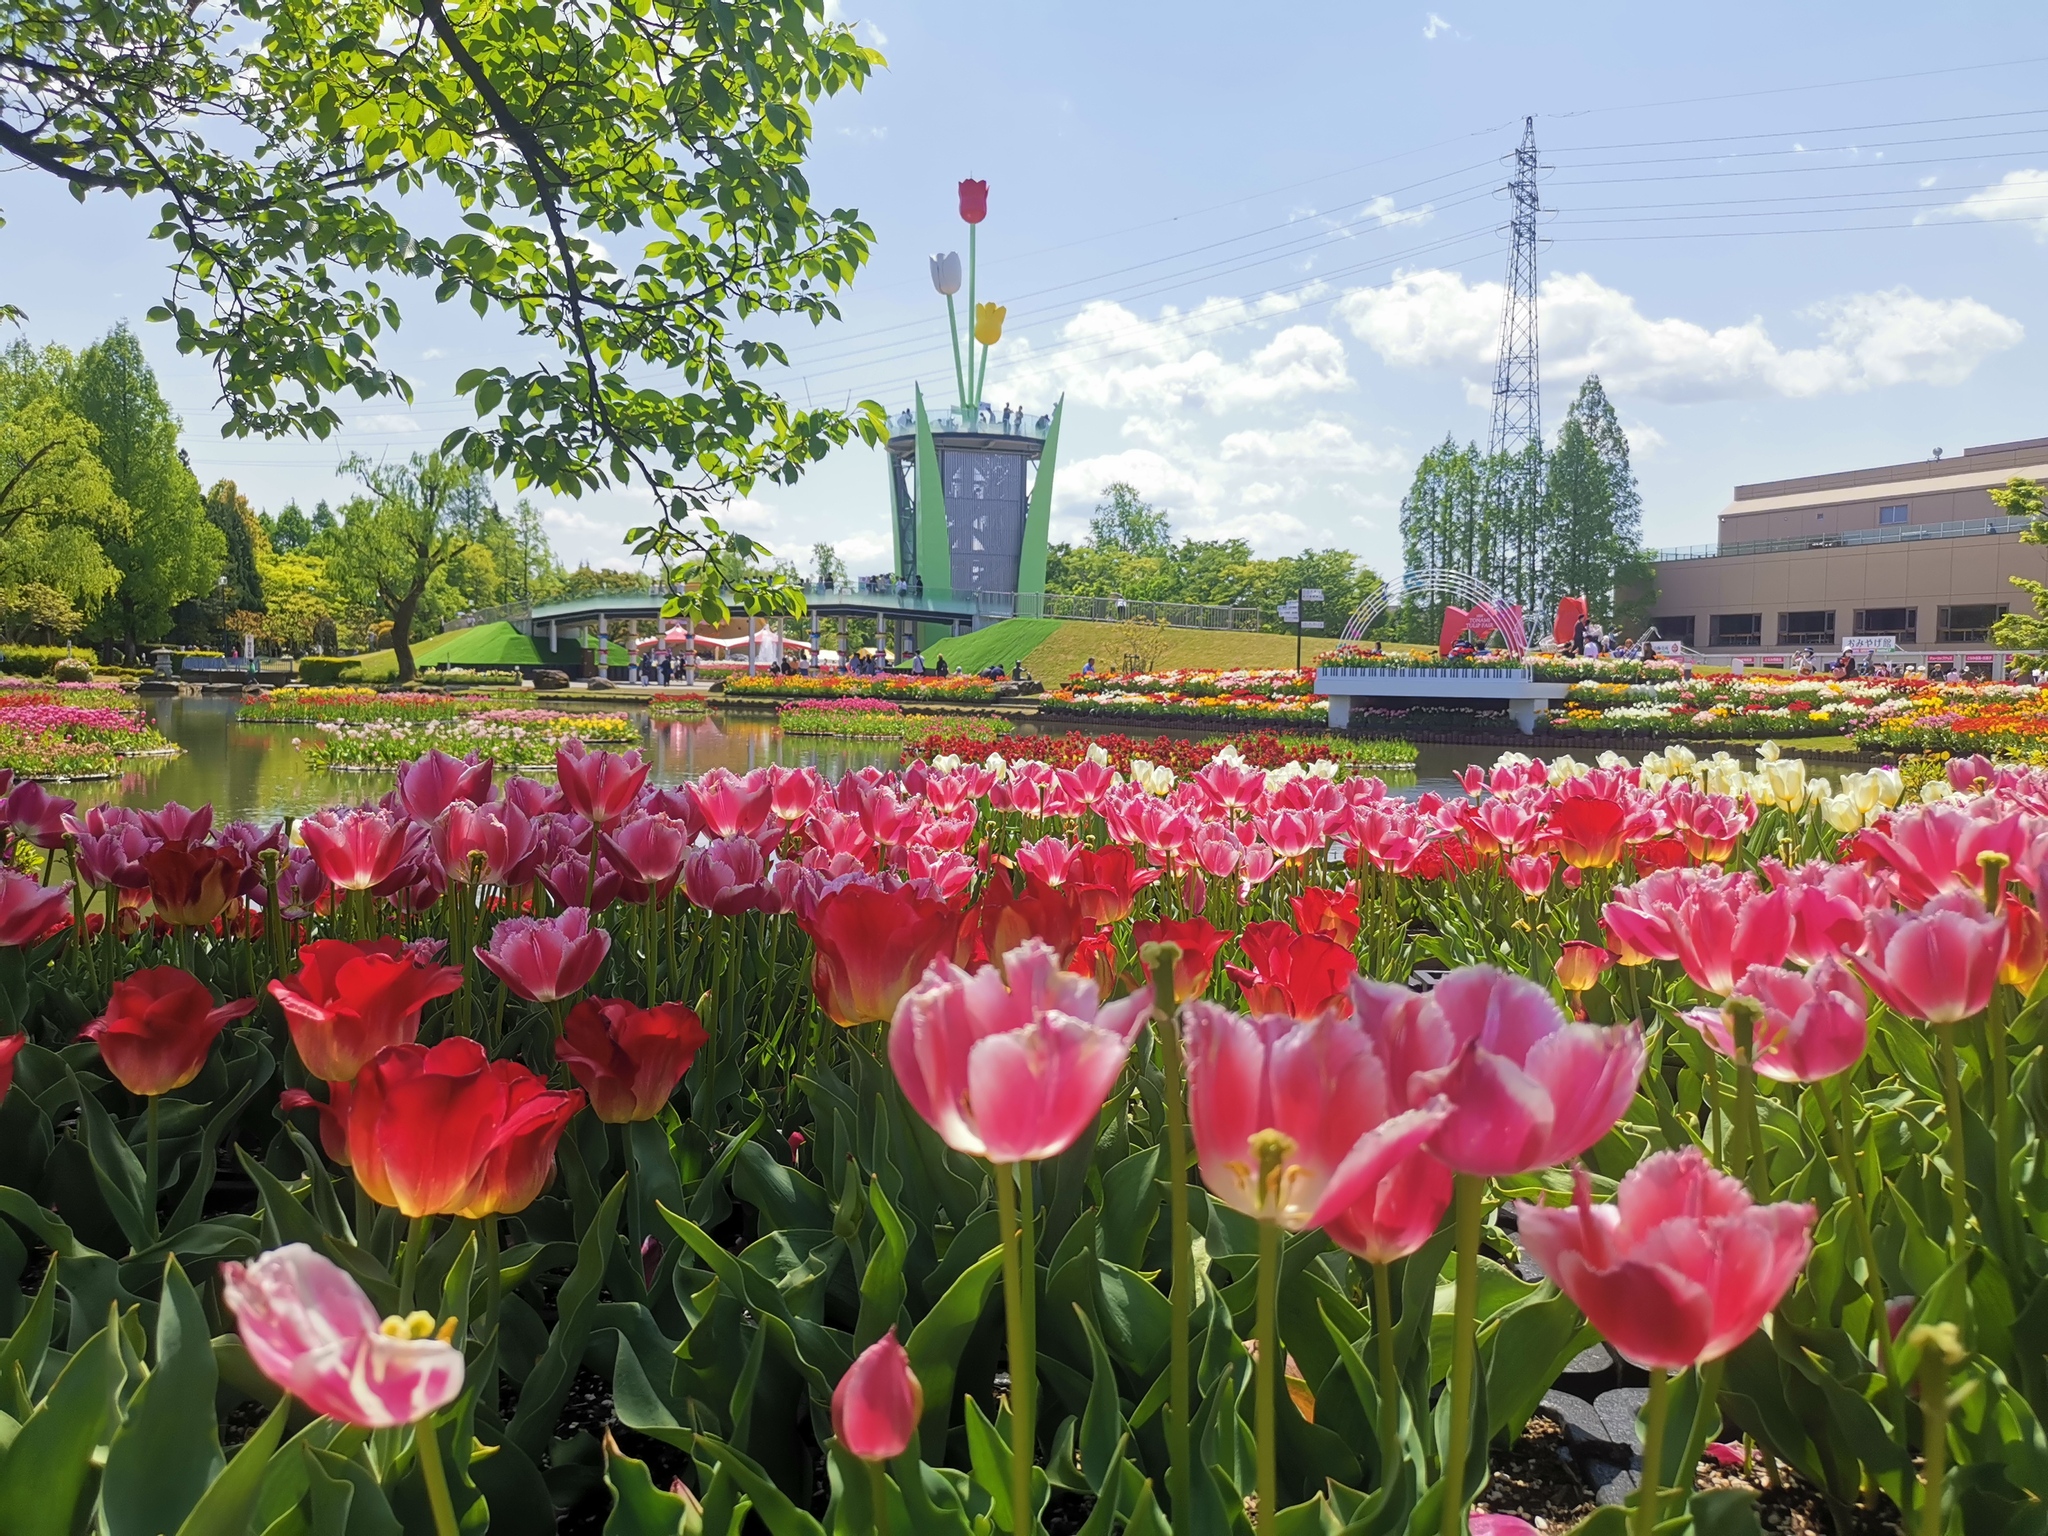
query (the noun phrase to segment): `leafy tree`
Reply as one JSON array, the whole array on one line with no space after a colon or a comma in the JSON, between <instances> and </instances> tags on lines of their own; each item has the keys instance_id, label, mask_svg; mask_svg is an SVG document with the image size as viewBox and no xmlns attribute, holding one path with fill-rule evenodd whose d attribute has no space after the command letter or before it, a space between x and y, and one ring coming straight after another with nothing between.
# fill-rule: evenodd
<instances>
[{"instance_id":1,"label":"leafy tree","mask_svg":"<svg viewBox=\"0 0 2048 1536\"><path fill-rule=\"evenodd\" d=\"M266 605L256 557L259 539L265 537L254 510L232 480L221 479L207 492L204 504L208 520L222 533L226 547L225 573L228 585L217 590L225 611L262 612Z\"/></svg>"},{"instance_id":2,"label":"leafy tree","mask_svg":"<svg viewBox=\"0 0 2048 1536\"><path fill-rule=\"evenodd\" d=\"M346 602L387 618L400 682L410 681L416 673L410 643L415 618L453 604L447 568L473 544L466 527L476 501L488 498L488 483L481 474L437 453L413 455L408 465L373 464L359 455L344 461L341 469L361 481L368 494L351 502L334 537L335 551L327 567Z\"/></svg>"},{"instance_id":3,"label":"leafy tree","mask_svg":"<svg viewBox=\"0 0 2048 1536\"><path fill-rule=\"evenodd\" d=\"M649 581L647 576L639 572L592 566L584 563L562 577L558 594L562 598L589 598L607 595L643 595L648 591Z\"/></svg>"},{"instance_id":4,"label":"leafy tree","mask_svg":"<svg viewBox=\"0 0 2048 1536\"><path fill-rule=\"evenodd\" d=\"M1104 487L1090 523L1090 544L1099 549L1113 549L1136 555L1161 555L1169 550L1171 543L1170 516L1145 502L1135 487L1126 482L1114 482Z\"/></svg>"},{"instance_id":5,"label":"leafy tree","mask_svg":"<svg viewBox=\"0 0 2048 1536\"><path fill-rule=\"evenodd\" d=\"M811 557L815 584L824 587L837 587L849 585L851 580L848 568L834 546L828 543L817 543L812 546Z\"/></svg>"},{"instance_id":6,"label":"leafy tree","mask_svg":"<svg viewBox=\"0 0 2048 1536\"><path fill-rule=\"evenodd\" d=\"M63 403L61 373L71 358L59 348L37 351L19 341L0 357L0 608L8 616L1 620L15 637L34 630L67 636L77 631L118 584L120 574L101 550L101 536L124 534L132 524L132 510L115 495L110 477L94 452L96 428Z\"/></svg>"},{"instance_id":7,"label":"leafy tree","mask_svg":"<svg viewBox=\"0 0 2048 1536\"><path fill-rule=\"evenodd\" d=\"M257 550L257 564L267 603L263 624L258 632L262 638L300 652L315 647L323 624L330 633L343 602L328 575L326 559L302 550L270 552Z\"/></svg>"},{"instance_id":8,"label":"leafy tree","mask_svg":"<svg viewBox=\"0 0 2048 1536\"><path fill-rule=\"evenodd\" d=\"M40 637L55 642L76 633L82 622L82 616L65 593L40 581L28 581L0 586L0 635L11 641L27 641Z\"/></svg>"},{"instance_id":9,"label":"leafy tree","mask_svg":"<svg viewBox=\"0 0 2048 1536\"><path fill-rule=\"evenodd\" d=\"M445 455L567 496L635 479L655 492L659 520L634 536L668 568L708 561L721 578L698 586L714 608L760 546L702 514L761 481L791 481L832 446L882 433L881 408L795 410L760 380L782 347L738 328L761 314L822 323L869 253L872 233L854 212L815 204L804 171L815 99L861 86L882 59L812 0L737 0L708 9L690 0L599 0L574 11L444 0L394 8L380 0L242 0L228 12L159 0L110 5L54 0L0 12L0 156L59 178L78 196L110 192L160 205L170 280L152 316L175 324L180 348L215 366L232 433L328 435L341 424L332 395L411 397L411 387L378 350L411 279L434 285L435 299L510 318L498 357L457 380L479 418L443 441ZM780 590L771 601L792 612L801 596Z\"/></svg>"},{"instance_id":10,"label":"leafy tree","mask_svg":"<svg viewBox=\"0 0 2048 1536\"><path fill-rule=\"evenodd\" d=\"M272 550L279 554L291 554L306 550L314 536L314 529L295 501L289 503L266 524Z\"/></svg>"},{"instance_id":11,"label":"leafy tree","mask_svg":"<svg viewBox=\"0 0 2048 1536\"><path fill-rule=\"evenodd\" d=\"M2027 594L2035 610L2033 615L2007 614L1997 621L1990 634L1996 645L2035 650L2048 649L2048 583L2014 575L2009 580ZM2048 484L2016 476L1989 492L1991 499L2008 517L2029 517L2034 521L2019 535L2022 543L2048 546Z\"/></svg>"},{"instance_id":12,"label":"leafy tree","mask_svg":"<svg viewBox=\"0 0 2048 1536\"><path fill-rule=\"evenodd\" d=\"M1620 620L1614 599L1624 568L1640 564L1640 500L1632 472L1627 441L1596 374L1585 380L1563 424L1548 462L1540 576L1537 589L1543 608L1568 595L1585 594L1596 615Z\"/></svg>"},{"instance_id":13,"label":"leafy tree","mask_svg":"<svg viewBox=\"0 0 2048 1536\"><path fill-rule=\"evenodd\" d=\"M138 643L158 639L168 630L174 606L213 589L226 555L226 539L205 515L198 484L178 447L179 427L132 332L123 324L79 355L64 377L68 405L96 428L94 451L109 475L114 493L133 511L127 531L102 535L104 552L121 574L118 588L96 624L103 632L122 641L132 662Z\"/></svg>"}]
</instances>

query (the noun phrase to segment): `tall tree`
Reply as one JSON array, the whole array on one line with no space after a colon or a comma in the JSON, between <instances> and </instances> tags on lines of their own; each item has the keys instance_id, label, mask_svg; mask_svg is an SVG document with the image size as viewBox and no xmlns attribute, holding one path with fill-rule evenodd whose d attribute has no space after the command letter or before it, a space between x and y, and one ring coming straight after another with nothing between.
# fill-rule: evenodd
<instances>
[{"instance_id":1,"label":"tall tree","mask_svg":"<svg viewBox=\"0 0 2048 1536\"><path fill-rule=\"evenodd\" d=\"M2035 611L2032 615L2008 614L1998 618L1990 636L1995 644L2034 650L2048 650L2048 583L2020 576L2012 576L2010 582L2027 594ZM1995 504L2009 517L2028 517L2034 520L2020 535L2020 542L2033 545L2048 545L2048 485L2023 477L2014 477L1988 493Z\"/></svg>"},{"instance_id":2,"label":"tall tree","mask_svg":"<svg viewBox=\"0 0 2048 1536\"><path fill-rule=\"evenodd\" d=\"M222 533L226 547L224 570L228 585L217 589L225 611L263 612L266 606L263 586L257 563L258 541L264 535L253 508L233 481L224 478L216 482L207 493L204 502L207 519Z\"/></svg>"},{"instance_id":3,"label":"tall tree","mask_svg":"<svg viewBox=\"0 0 2048 1536\"><path fill-rule=\"evenodd\" d=\"M1169 515L1144 501L1134 485L1119 480L1104 487L1090 523L1090 542L1095 548L1116 550L1135 555L1157 555L1165 553L1171 547L1171 523Z\"/></svg>"},{"instance_id":4,"label":"tall tree","mask_svg":"<svg viewBox=\"0 0 2048 1536\"><path fill-rule=\"evenodd\" d=\"M850 580L848 569L832 544L820 542L812 545L811 556L814 579L817 585L824 587L846 586Z\"/></svg>"},{"instance_id":5,"label":"tall tree","mask_svg":"<svg viewBox=\"0 0 2048 1536\"><path fill-rule=\"evenodd\" d=\"M293 554L305 550L314 537L310 521L294 500L288 503L269 523L268 531L273 552L279 555Z\"/></svg>"},{"instance_id":6,"label":"tall tree","mask_svg":"<svg viewBox=\"0 0 2048 1536\"><path fill-rule=\"evenodd\" d=\"M668 568L733 550L720 574L753 562L761 547L703 514L762 481L790 481L837 443L882 435L881 407L795 410L761 380L782 346L741 328L759 314L818 322L838 317L834 296L868 259L872 233L853 211L816 204L804 171L816 99L861 86L882 60L813 0L594 0L567 10L466 0L244 0L226 9L165 0L0 7L0 160L58 177L78 196L109 192L158 205L171 276L154 317L174 323L180 347L214 364L233 433L328 435L341 424L332 395L411 397L411 385L379 351L416 282L511 323L492 331L485 360L456 381L477 419L444 440L443 452L567 496L635 479L654 492L659 520L636 536ZM748 605L793 611L800 594L762 591ZM700 601L721 605L723 581L702 584Z\"/></svg>"},{"instance_id":7,"label":"tall tree","mask_svg":"<svg viewBox=\"0 0 2048 1536\"><path fill-rule=\"evenodd\" d=\"M226 539L204 514L199 486L178 446L179 422L162 397L153 373L134 334L123 324L79 355L65 379L69 405L96 428L95 453L108 472L114 492L134 513L127 533L103 537L104 551L121 573L120 585L99 622L103 631L123 641L132 663L139 643L160 638L169 626L174 605L212 590L226 555Z\"/></svg>"},{"instance_id":8,"label":"tall tree","mask_svg":"<svg viewBox=\"0 0 2048 1536\"><path fill-rule=\"evenodd\" d=\"M1568 595L1585 595L1596 615L1621 622L1615 595L1622 585L1640 596L1641 512L1626 436L1596 374L1585 379L1563 423L1549 460L1542 523L1542 560L1537 591L1545 607Z\"/></svg>"},{"instance_id":9,"label":"tall tree","mask_svg":"<svg viewBox=\"0 0 2048 1536\"><path fill-rule=\"evenodd\" d=\"M400 682L409 682L416 673L411 647L412 626L424 607L448 601L447 567L473 545L467 529L477 502L488 498L488 481L475 470L437 454L414 454L407 465L373 464L359 455L343 462L342 471L360 480L367 493L347 506L326 571L347 600L388 617Z\"/></svg>"}]
</instances>

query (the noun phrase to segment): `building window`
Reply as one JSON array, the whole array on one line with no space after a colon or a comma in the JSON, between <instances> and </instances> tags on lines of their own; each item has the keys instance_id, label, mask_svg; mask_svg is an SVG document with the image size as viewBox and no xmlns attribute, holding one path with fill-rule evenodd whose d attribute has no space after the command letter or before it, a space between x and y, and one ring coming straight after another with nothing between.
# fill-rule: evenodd
<instances>
[{"instance_id":1,"label":"building window","mask_svg":"<svg viewBox=\"0 0 2048 1536\"><path fill-rule=\"evenodd\" d=\"M1710 645L1718 647L1757 646L1762 643L1762 615L1758 613L1712 615L1710 619Z\"/></svg>"},{"instance_id":2,"label":"building window","mask_svg":"<svg viewBox=\"0 0 2048 1536\"><path fill-rule=\"evenodd\" d=\"M1987 641L1991 627L2009 611L2007 604L1976 604L1972 605L1943 606L1938 609L1937 643L1975 643Z\"/></svg>"},{"instance_id":3,"label":"building window","mask_svg":"<svg viewBox=\"0 0 2048 1536\"><path fill-rule=\"evenodd\" d=\"M1880 526L1903 525L1909 521L1909 504L1896 504L1880 506L1878 510L1878 521Z\"/></svg>"},{"instance_id":4,"label":"building window","mask_svg":"<svg viewBox=\"0 0 2048 1536\"><path fill-rule=\"evenodd\" d=\"M1831 610L1781 612L1778 617L1777 644L1781 646L1832 646L1835 641L1835 613Z\"/></svg>"},{"instance_id":5,"label":"building window","mask_svg":"<svg viewBox=\"0 0 2048 1536\"><path fill-rule=\"evenodd\" d=\"M1855 609L1854 633L1859 636L1874 636L1893 635L1903 646L1917 643L1917 608L1910 607Z\"/></svg>"},{"instance_id":6,"label":"building window","mask_svg":"<svg viewBox=\"0 0 2048 1536\"><path fill-rule=\"evenodd\" d=\"M1680 642L1690 649L1695 643L1695 615L1658 616L1653 617L1650 622L1661 640Z\"/></svg>"}]
</instances>

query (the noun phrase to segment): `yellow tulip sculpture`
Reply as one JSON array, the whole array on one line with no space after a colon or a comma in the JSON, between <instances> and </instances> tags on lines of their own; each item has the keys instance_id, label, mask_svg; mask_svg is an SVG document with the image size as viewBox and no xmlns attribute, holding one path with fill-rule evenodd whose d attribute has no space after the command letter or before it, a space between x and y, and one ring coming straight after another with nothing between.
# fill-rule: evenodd
<instances>
[{"instance_id":1,"label":"yellow tulip sculpture","mask_svg":"<svg viewBox=\"0 0 2048 1536\"><path fill-rule=\"evenodd\" d=\"M991 303L980 303L975 306L973 337L985 347L993 346L1000 340L1007 313L1006 307Z\"/></svg>"}]
</instances>

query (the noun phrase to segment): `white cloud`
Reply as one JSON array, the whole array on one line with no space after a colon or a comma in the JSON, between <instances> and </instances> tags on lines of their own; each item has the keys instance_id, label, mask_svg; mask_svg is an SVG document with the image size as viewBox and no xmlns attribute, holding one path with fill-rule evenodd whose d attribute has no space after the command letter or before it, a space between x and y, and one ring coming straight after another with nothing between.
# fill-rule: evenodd
<instances>
[{"instance_id":1,"label":"white cloud","mask_svg":"<svg viewBox=\"0 0 2048 1536\"><path fill-rule=\"evenodd\" d=\"M1348 425L1320 419L1288 430L1248 429L1230 433L1220 443L1220 457L1226 461L1265 466L1310 464L1322 468L1379 474L1400 470L1407 461L1402 453L1377 448L1354 437Z\"/></svg>"},{"instance_id":2,"label":"white cloud","mask_svg":"<svg viewBox=\"0 0 2048 1536\"><path fill-rule=\"evenodd\" d=\"M1433 41L1441 36L1449 35L1454 37L1461 36L1449 21L1437 13L1432 11L1428 15L1422 35L1425 40Z\"/></svg>"},{"instance_id":3,"label":"white cloud","mask_svg":"<svg viewBox=\"0 0 2048 1536\"><path fill-rule=\"evenodd\" d=\"M400 434L416 433L423 430L419 423L409 415L398 413L381 413L355 418L350 424L360 431Z\"/></svg>"},{"instance_id":4,"label":"white cloud","mask_svg":"<svg viewBox=\"0 0 2048 1536\"><path fill-rule=\"evenodd\" d=\"M1394 199L1389 194L1379 194L1362 208L1363 216L1376 219L1381 227L1406 224L1420 225L1429 222L1434 216L1433 206L1426 203L1417 207L1402 209L1397 207Z\"/></svg>"},{"instance_id":5,"label":"white cloud","mask_svg":"<svg viewBox=\"0 0 2048 1536\"><path fill-rule=\"evenodd\" d=\"M1667 445L1667 440L1661 432L1646 423L1623 423L1623 430L1633 459L1638 460L1653 458Z\"/></svg>"},{"instance_id":6,"label":"white cloud","mask_svg":"<svg viewBox=\"0 0 2048 1536\"><path fill-rule=\"evenodd\" d=\"M598 532L611 533L616 531L610 525L581 510L551 506L543 510L542 519L546 526L570 532Z\"/></svg>"},{"instance_id":7,"label":"white cloud","mask_svg":"<svg viewBox=\"0 0 2048 1536\"><path fill-rule=\"evenodd\" d=\"M1975 191L1958 203L1918 215L1915 223L1944 218L1973 218L1981 220L2032 222L2036 240L2048 242L2048 171L2027 168L2008 172L1997 184Z\"/></svg>"},{"instance_id":8,"label":"white cloud","mask_svg":"<svg viewBox=\"0 0 2048 1536\"><path fill-rule=\"evenodd\" d=\"M1203 410L1216 414L1353 389L1342 341L1324 326L1287 325L1262 346L1239 358L1225 358L1220 338L1251 322L1283 316L1298 305L1300 296L1267 296L1259 300L1211 299L1186 312L1167 306L1156 320L1145 320L1119 303L1092 301L1062 327L1059 350L1036 355L1022 339L1009 360L1008 380L1026 399L1045 399L1064 393L1090 406L1160 412Z\"/></svg>"},{"instance_id":9,"label":"white cloud","mask_svg":"<svg viewBox=\"0 0 2048 1536\"><path fill-rule=\"evenodd\" d=\"M439 360L447 355L443 348L434 347L427 349L421 353L422 360L427 361Z\"/></svg>"},{"instance_id":10,"label":"white cloud","mask_svg":"<svg viewBox=\"0 0 2048 1536\"><path fill-rule=\"evenodd\" d=\"M748 497L737 497L711 510L711 515L722 527L756 533L772 530L779 525L780 516L777 510L767 504Z\"/></svg>"},{"instance_id":11,"label":"white cloud","mask_svg":"<svg viewBox=\"0 0 2048 1536\"><path fill-rule=\"evenodd\" d=\"M1802 316L1820 327L1820 345L1784 349L1770 337L1761 318L1713 329L1687 319L1646 317L1632 297L1579 272L1547 277L1540 293L1544 357L1553 378L1598 372L1609 387L1646 398L1679 402L1770 396L1800 398L1911 383L1947 385L1961 382L1988 356L2016 345L2024 334L2020 323L1973 299L1924 298L1906 287L1844 296L1812 307ZM1498 282L1467 283L1458 273L1431 270L1399 274L1385 287L1352 291L1339 303L1339 313L1357 337L1394 366L1488 368L1493 360L1503 294Z\"/></svg>"},{"instance_id":12,"label":"white cloud","mask_svg":"<svg viewBox=\"0 0 2048 1536\"><path fill-rule=\"evenodd\" d=\"M857 573L870 569L874 563L886 561L891 552L889 542L881 536L867 534L838 537L831 541L840 558Z\"/></svg>"}]
</instances>

